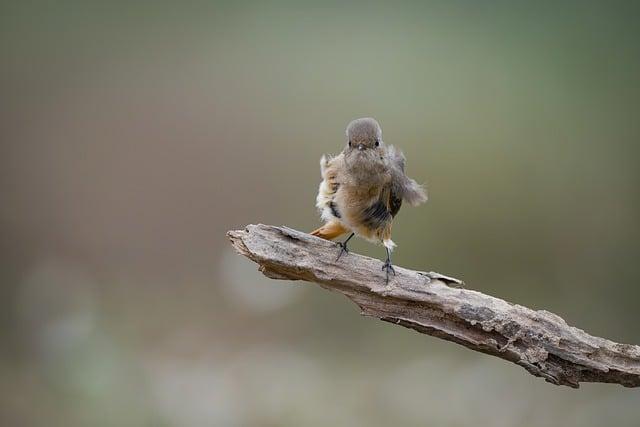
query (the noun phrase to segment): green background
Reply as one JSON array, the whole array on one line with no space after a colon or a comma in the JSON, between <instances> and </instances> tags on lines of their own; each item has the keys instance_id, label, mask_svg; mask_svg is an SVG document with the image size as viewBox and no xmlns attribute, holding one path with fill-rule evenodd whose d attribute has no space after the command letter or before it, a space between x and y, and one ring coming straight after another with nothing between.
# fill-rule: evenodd
<instances>
[{"instance_id":1,"label":"green background","mask_svg":"<svg viewBox=\"0 0 640 427\"><path fill-rule=\"evenodd\" d=\"M537 309L548 309L590 333L621 342L640 344L638 309L640 178L640 11L636 2L456 1L402 2L253 2L4 2L0 7L0 234L0 424L10 426L425 426L638 426L640 391L613 385L586 384L579 390L555 387L525 373L522 368L415 332L359 316L357 307L338 295L307 284L269 281L249 261L234 254L224 232L258 222L311 230L320 223L314 205L321 155L342 150L345 125L353 118L372 115L381 122L385 141L405 150L408 174L429 187L430 201L419 208L403 207L394 226L395 262L405 267L437 271L464 279L468 287ZM353 250L382 259L384 249L356 240Z\"/></svg>"}]
</instances>

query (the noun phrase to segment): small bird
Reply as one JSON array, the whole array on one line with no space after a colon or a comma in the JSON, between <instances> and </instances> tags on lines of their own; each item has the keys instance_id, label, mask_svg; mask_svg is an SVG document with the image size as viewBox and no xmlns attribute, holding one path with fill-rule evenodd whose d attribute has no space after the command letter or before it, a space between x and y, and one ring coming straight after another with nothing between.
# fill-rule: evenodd
<instances>
[{"instance_id":1,"label":"small bird","mask_svg":"<svg viewBox=\"0 0 640 427\"><path fill-rule=\"evenodd\" d=\"M361 118L351 121L346 129L347 145L341 153L334 157L322 156L320 162L322 181L319 187L316 203L325 224L311 233L315 236L330 240L351 231L347 239L338 243L341 248L336 261L344 254L349 252L347 244L354 235L385 246L387 257L382 269L386 274L386 285L389 281L389 273L395 274L391 260L391 253L396 245L391 239L392 223L405 199L411 206L416 206L427 201L427 195L424 188L405 174L405 156L393 146L383 144L381 127L374 118Z\"/></svg>"}]
</instances>

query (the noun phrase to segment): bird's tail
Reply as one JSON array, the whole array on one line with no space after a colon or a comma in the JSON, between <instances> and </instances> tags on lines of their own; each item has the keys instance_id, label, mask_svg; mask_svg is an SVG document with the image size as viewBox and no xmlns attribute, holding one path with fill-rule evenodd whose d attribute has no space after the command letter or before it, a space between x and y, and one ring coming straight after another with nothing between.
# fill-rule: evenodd
<instances>
[{"instance_id":1,"label":"bird's tail","mask_svg":"<svg viewBox=\"0 0 640 427\"><path fill-rule=\"evenodd\" d=\"M311 232L310 234L327 240L331 240L349 231L340 223L336 221L330 221L319 228Z\"/></svg>"}]
</instances>

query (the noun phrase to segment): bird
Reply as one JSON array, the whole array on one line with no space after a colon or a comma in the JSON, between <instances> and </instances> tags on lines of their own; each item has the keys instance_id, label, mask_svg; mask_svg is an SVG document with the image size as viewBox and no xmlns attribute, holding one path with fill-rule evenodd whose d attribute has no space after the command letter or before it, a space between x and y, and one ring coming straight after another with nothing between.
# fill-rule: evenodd
<instances>
[{"instance_id":1,"label":"bird","mask_svg":"<svg viewBox=\"0 0 640 427\"><path fill-rule=\"evenodd\" d=\"M390 273L396 274L391 261L391 253L396 246L391 237L393 222L404 201L413 206L417 206L427 201L427 193L425 188L406 175L405 170L406 159L402 152L392 145L386 145L382 139L382 131L379 123L373 118L367 117L351 120L346 129L347 143L341 153L335 156L322 155L320 162L321 180L316 199L316 204L324 224L309 234L328 240L332 240L346 233L351 233L344 241L338 243L340 248L336 262L344 255L349 253L348 243L354 235L384 246L386 251L386 259L381 271L386 271L386 282L388 286Z\"/></svg>"}]
</instances>

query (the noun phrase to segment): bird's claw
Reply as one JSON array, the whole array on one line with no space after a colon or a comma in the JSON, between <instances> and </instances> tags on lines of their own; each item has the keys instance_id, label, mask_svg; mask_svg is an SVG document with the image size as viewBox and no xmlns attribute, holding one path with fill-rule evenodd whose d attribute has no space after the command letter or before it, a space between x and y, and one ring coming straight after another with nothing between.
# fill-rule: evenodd
<instances>
[{"instance_id":1,"label":"bird's claw","mask_svg":"<svg viewBox=\"0 0 640 427\"><path fill-rule=\"evenodd\" d=\"M341 242L337 242L338 246L341 248L339 253L336 259L336 262L340 259L343 254L347 254L350 252L345 243Z\"/></svg>"},{"instance_id":2,"label":"bird's claw","mask_svg":"<svg viewBox=\"0 0 640 427\"><path fill-rule=\"evenodd\" d=\"M390 272L393 273L394 277L396 274L395 270L389 259L383 264L382 269L382 271L386 271L386 284L390 283L389 282L389 274Z\"/></svg>"}]
</instances>

